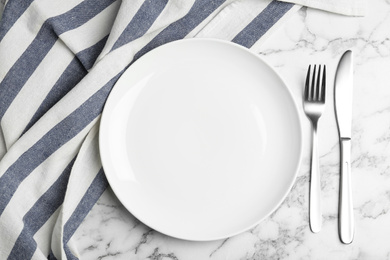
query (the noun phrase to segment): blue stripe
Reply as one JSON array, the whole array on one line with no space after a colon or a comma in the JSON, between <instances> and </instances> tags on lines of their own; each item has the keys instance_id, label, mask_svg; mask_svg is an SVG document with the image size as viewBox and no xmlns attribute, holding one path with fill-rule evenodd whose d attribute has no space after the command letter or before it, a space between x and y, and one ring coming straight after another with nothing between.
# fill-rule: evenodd
<instances>
[{"instance_id":1,"label":"blue stripe","mask_svg":"<svg viewBox=\"0 0 390 260\"><path fill-rule=\"evenodd\" d=\"M99 55L103 49L106 42L108 38L108 35L102 39L98 42L92 46L76 54L77 57L86 70L90 70L94 64Z\"/></svg>"},{"instance_id":2,"label":"blue stripe","mask_svg":"<svg viewBox=\"0 0 390 260\"><path fill-rule=\"evenodd\" d=\"M64 236L63 238L64 250L68 259L77 259L71 252L67 244L68 242L84 219L89 212L96 203L108 186L108 182L102 168L100 170L89 187L85 194L68 220L64 226Z\"/></svg>"},{"instance_id":3,"label":"blue stripe","mask_svg":"<svg viewBox=\"0 0 390 260\"><path fill-rule=\"evenodd\" d=\"M85 0L71 10L58 16L50 18L44 23L34 40L22 55L15 63L6 75L0 85L0 89L1 93L0 98L0 119L2 118L5 112L23 86L50 50L57 40L58 36L66 31L74 29L80 26L98 14L108 6L114 2L114 0Z\"/></svg>"},{"instance_id":4,"label":"blue stripe","mask_svg":"<svg viewBox=\"0 0 390 260\"><path fill-rule=\"evenodd\" d=\"M186 15L182 18L171 24L162 31L145 46L138 52L134 56L133 62L149 51L157 47L172 41L178 40L183 38L189 33L204 20L222 4L227 0L197 0Z\"/></svg>"},{"instance_id":5,"label":"blue stripe","mask_svg":"<svg viewBox=\"0 0 390 260\"><path fill-rule=\"evenodd\" d=\"M30 129L32 125L36 123L43 115L61 99L72 89L77 85L88 72L87 70L91 68L104 46L107 40L108 36L105 36L104 38L92 46L76 54L77 58L74 58L67 67L50 91L33 116L23 132L22 135Z\"/></svg>"},{"instance_id":6,"label":"blue stripe","mask_svg":"<svg viewBox=\"0 0 390 260\"><path fill-rule=\"evenodd\" d=\"M0 43L6 34L19 18L27 9L31 4L34 0L9 0L4 9L1 20L0 21Z\"/></svg>"},{"instance_id":7,"label":"blue stripe","mask_svg":"<svg viewBox=\"0 0 390 260\"><path fill-rule=\"evenodd\" d=\"M58 16L48 19L49 23L52 25L53 29L58 36L65 32L79 27L87 22L93 18L104 10L109 6L117 0L85 0L67 12Z\"/></svg>"},{"instance_id":8,"label":"blue stripe","mask_svg":"<svg viewBox=\"0 0 390 260\"><path fill-rule=\"evenodd\" d=\"M287 12L294 6L294 4L283 2L281 2L274 0L256 17L239 33L235 37L232 41L248 48L252 46Z\"/></svg>"},{"instance_id":9,"label":"blue stripe","mask_svg":"<svg viewBox=\"0 0 390 260\"><path fill-rule=\"evenodd\" d=\"M111 51L116 49L144 35L154 22L163 10L167 3L167 0L146 0L139 9L127 26L118 39L115 43Z\"/></svg>"},{"instance_id":10,"label":"blue stripe","mask_svg":"<svg viewBox=\"0 0 390 260\"><path fill-rule=\"evenodd\" d=\"M75 157L67 166L60 176L54 183L37 201L33 206L25 215L23 219L24 226L21 233L17 239L8 258L9 260L28 259L30 260L36 250L37 246L36 242L33 237L38 230L42 227L63 202L71 170L75 161Z\"/></svg>"},{"instance_id":11,"label":"blue stripe","mask_svg":"<svg viewBox=\"0 0 390 260\"><path fill-rule=\"evenodd\" d=\"M56 41L57 37L53 31L48 23L44 23L41 28L34 40L22 55L16 62L8 72L0 84L0 89L1 93L0 98L0 119L2 118L6 110L9 106L22 87L35 70L45 56Z\"/></svg>"},{"instance_id":12,"label":"blue stripe","mask_svg":"<svg viewBox=\"0 0 390 260\"><path fill-rule=\"evenodd\" d=\"M41 103L39 107L24 130L22 135L30 129L32 125L33 125L54 105L72 89L76 84L80 82L83 77L87 74L87 72L78 59L74 58L67 67L63 73L49 92L42 103Z\"/></svg>"},{"instance_id":13,"label":"blue stripe","mask_svg":"<svg viewBox=\"0 0 390 260\"><path fill-rule=\"evenodd\" d=\"M56 151L74 137L88 125L93 120L101 113L105 101L114 84L123 72L123 71L113 78L103 87L78 108L48 132L37 142L17 159L15 163L10 166L0 178L0 215L2 214L21 182L37 167Z\"/></svg>"}]
</instances>

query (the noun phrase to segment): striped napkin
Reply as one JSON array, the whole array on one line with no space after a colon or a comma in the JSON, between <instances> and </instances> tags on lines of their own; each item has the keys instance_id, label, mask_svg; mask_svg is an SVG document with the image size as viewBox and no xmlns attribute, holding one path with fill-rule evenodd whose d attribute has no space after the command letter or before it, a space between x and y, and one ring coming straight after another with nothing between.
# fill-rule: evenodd
<instances>
[{"instance_id":1,"label":"striped napkin","mask_svg":"<svg viewBox=\"0 0 390 260\"><path fill-rule=\"evenodd\" d=\"M289 3L267 0L189 0L185 1L175 0L65 0L9 0L6 4L0 24L0 259L78 259L79 255L72 239L73 235L90 210L108 186L100 161L98 145L99 118L108 94L127 66L149 51L161 45L178 39L194 37L208 37L225 39L252 49L257 45L288 16L298 10L299 6Z\"/></svg>"}]
</instances>

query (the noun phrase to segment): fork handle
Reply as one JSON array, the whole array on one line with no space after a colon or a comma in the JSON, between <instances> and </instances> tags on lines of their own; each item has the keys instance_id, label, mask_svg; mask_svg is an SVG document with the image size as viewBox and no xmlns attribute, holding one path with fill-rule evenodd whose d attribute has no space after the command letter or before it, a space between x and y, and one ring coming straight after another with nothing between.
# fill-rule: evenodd
<instances>
[{"instance_id":1,"label":"fork handle","mask_svg":"<svg viewBox=\"0 0 390 260\"><path fill-rule=\"evenodd\" d=\"M342 138L340 141L341 152L340 155L341 156L340 161L341 168L340 171L340 191L339 214L339 233L341 241L346 244L350 244L353 240L354 234L354 229L353 206L352 200L351 177L351 161L350 157L351 149L351 140L348 138Z\"/></svg>"},{"instance_id":2,"label":"fork handle","mask_svg":"<svg viewBox=\"0 0 390 260\"><path fill-rule=\"evenodd\" d=\"M309 211L310 227L312 232L315 233L320 232L322 224L321 201L321 187L319 165L318 147L317 130L317 124L313 124L312 147L310 174L310 190L309 207Z\"/></svg>"}]
</instances>

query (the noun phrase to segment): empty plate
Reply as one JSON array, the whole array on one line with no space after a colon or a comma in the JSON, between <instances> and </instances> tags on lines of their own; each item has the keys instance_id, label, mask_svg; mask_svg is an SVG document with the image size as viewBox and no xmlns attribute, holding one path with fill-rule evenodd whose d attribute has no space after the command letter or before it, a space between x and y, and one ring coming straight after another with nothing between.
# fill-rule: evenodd
<instances>
[{"instance_id":1,"label":"empty plate","mask_svg":"<svg viewBox=\"0 0 390 260\"><path fill-rule=\"evenodd\" d=\"M271 213L281 204L291 188L296 176L301 156L301 127L297 107L288 88L276 72L259 57L243 47L229 42L207 39L192 39L173 42L154 49L139 59L127 69L118 81L109 96L102 115L100 130L100 152L104 170L112 189L124 206L138 219L155 230L174 237L190 240L203 241L225 238L242 232L254 226Z\"/></svg>"}]
</instances>

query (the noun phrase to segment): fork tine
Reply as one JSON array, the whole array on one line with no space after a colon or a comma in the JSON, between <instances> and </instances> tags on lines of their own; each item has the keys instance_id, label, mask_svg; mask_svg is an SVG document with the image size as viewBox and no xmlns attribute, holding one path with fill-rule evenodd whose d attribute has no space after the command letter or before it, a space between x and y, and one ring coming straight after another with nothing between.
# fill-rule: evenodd
<instances>
[{"instance_id":1,"label":"fork tine","mask_svg":"<svg viewBox=\"0 0 390 260\"><path fill-rule=\"evenodd\" d=\"M320 87L321 71L321 65L319 65L318 68L317 80L316 84L315 88L316 86L316 101L320 101L321 100L320 97L321 97L320 94L321 96L320 89L321 91Z\"/></svg>"},{"instance_id":2,"label":"fork tine","mask_svg":"<svg viewBox=\"0 0 390 260\"><path fill-rule=\"evenodd\" d=\"M316 69L316 65L314 65L314 67L312 77L312 83L310 89L311 87L311 100L314 101L315 101L315 79Z\"/></svg>"},{"instance_id":3,"label":"fork tine","mask_svg":"<svg viewBox=\"0 0 390 260\"><path fill-rule=\"evenodd\" d=\"M321 93L321 101L325 102L326 94L326 65L324 65L323 70L322 78Z\"/></svg>"},{"instance_id":4,"label":"fork tine","mask_svg":"<svg viewBox=\"0 0 390 260\"><path fill-rule=\"evenodd\" d=\"M310 77L311 65L309 65L306 78L305 89L304 98L305 100L309 100L309 93Z\"/></svg>"}]
</instances>

